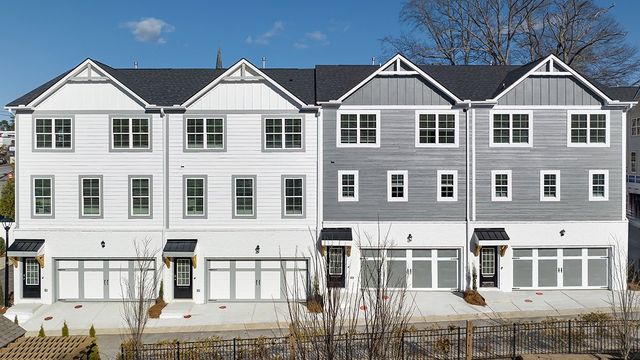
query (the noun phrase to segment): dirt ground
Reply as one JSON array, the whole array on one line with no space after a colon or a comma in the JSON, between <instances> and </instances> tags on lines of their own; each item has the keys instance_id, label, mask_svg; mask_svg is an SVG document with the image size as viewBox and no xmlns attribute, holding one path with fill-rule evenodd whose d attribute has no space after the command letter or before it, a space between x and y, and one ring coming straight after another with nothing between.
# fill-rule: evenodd
<instances>
[{"instance_id":1,"label":"dirt ground","mask_svg":"<svg viewBox=\"0 0 640 360\"><path fill-rule=\"evenodd\" d=\"M542 360L560 360L558 359L567 360L612 360L618 358L608 355L603 355L597 354L593 355L579 354L572 355L566 354L549 354L547 355L526 355L521 358L524 360L535 360L533 359Z\"/></svg>"}]
</instances>

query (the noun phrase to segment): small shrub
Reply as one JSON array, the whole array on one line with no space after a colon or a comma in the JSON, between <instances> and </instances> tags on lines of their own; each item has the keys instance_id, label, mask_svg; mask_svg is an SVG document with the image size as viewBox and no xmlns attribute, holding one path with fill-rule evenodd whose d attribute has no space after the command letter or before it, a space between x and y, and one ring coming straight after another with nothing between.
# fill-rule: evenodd
<instances>
[{"instance_id":1,"label":"small shrub","mask_svg":"<svg viewBox=\"0 0 640 360\"><path fill-rule=\"evenodd\" d=\"M38 337L44 337L46 336L43 326L41 325L38 335Z\"/></svg>"},{"instance_id":2,"label":"small shrub","mask_svg":"<svg viewBox=\"0 0 640 360\"><path fill-rule=\"evenodd\" d=\"M17 315L15 315L14 319L14 323L17 325L19 325L19 323Z\"/></svg>"},{"instance_id":3,"label":"small shrub","mask_svg":"<svg viewBox=\"0 0 640 360\"><path fill-rule=\"evenodd\" d=\"M596 311L594 312L587 313L585 314L581 314L578 318L579 321L583 321L596 324L605 323L612 320L613 319L611 315L603 312Z\"/></svg>"},{"instance_id":4,"label":"small shrub","mask_svg":"<svg viewBox=\"0 0 640 360\"><path fill-rule=\"evenodd\" d=\"M93 323L89 330L89 336L93 338L96 338L96 333Z\"/></svg>"},{"instance_id":5,"label":"small shrub","mask_svg":"<svg viewBox=\"0 0 640 360\"><path fill-rule=\"evenodd\" d=\"M440 353L444 354L448 354L451 350L451 343L449 339L443 337L438 339L435 343L435 349Z\"/></svg>"},{"instance_id":6,"label":"small shrub","mask_svg":"<svg viewBox=\"0 0 640 360\"><path fill-rule=\"evenodd\" d=\"M91 350L91 352L88 359L91 360L101 360L100 358L99 349L97 344L94 344L94 345Z\"/></svg>"},{"instance_id":7,"label":"small shrub","mask_svg":"<svg viewBox=\"0 0 640 360\"><path fill-rule=\"evenodd\" d=\"M4 254L6 248L5 241L3 237L0 237L0 255L3 254Z\"/></svg>"},{"instance_id":8,"label":"small shrub","mask_svg":"<svg viewBox=\"0 0 640 360\"><path fill-rule=\"evenodd\" d=\"M160 282L159 293L159 299L163 300L164 298L164 287L162 279Z\"/></svg>"},{"instance_id":9,"label":"small shrub","mask_svg":"<svg viewBox=\"0 0 640 360\"><path fill-rule=\"evenodd\" d=\"M69 329L67 324L65 320L61 331L61 336L64 337L68 337L69 335Z\"/></svg>"}]
</instances>

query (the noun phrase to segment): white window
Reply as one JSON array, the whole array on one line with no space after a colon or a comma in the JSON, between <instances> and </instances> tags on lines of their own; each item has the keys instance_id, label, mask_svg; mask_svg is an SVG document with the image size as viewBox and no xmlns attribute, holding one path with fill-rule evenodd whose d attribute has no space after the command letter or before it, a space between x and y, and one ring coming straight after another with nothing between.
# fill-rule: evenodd
<instances>
[{"instance_id":1,"label":"white window","mask_svg":"<svg viewBox=\"0 0 640 360\"><path fill-rule=\"evenodd\" d=\"M264 120L264 140L263 138L264 149L270 150L285 149L303 149L303 126L301 118L280 118L266 117Z\"/></svg>"},{"instance_id":2,"label":"white window","mask_svg":"<svg viewBox=\"0 0 640 360\"><path fill-rule=\"evenodd\" d=\"M428 147L441 146L458 147L458 116L457 112L430 112L417 111L416 115L415 132L416 136L415 147Z\"/></svg>"},{"instance_id":3,"label":"white window","mask_svg":"<svg viewBox=\"0 0 640 360\"><path fill-rule=\"evenodd\" d=\"M532 130L532 111L518 111L516 112L492 112L490 124L490 146L516 147L520 146L524 147L528 147L532 146L532 141L533 137Z\"/></svg>"},{"instance_id":4,"label":"white window","mask_svg":"<svg viewBox=\"0 0 640 360\"><path fill-rule=\"evenodd\" d=\"M560 172L559 170L540 170L540 201L560 201L560 187L561 183Z\"/></svg>"},{"instance_id":5,"label":"white window","mask_svg":"<svg viewBox=\"0 0 640 360\"><path fill-rule=\"evenodd\" d=\"M242 218L256 218L255 203L255 187L256 177L254 176L247 177L233 176L234 200L234 204L233 217Z\"/></svg>"},{"instance_id":6,"label":"white window","mask_svg":"<svg viewBox=\"0 0 640 360\"><path fill-rule=\"evenodd\" d=\"M151 177L130 177L130 216L135 217L149 217L151 214Z\"/></svg>"},{"instance_id":7,"label":"white window","mask_svg":"<svg viewBox=\"0 0 640 360\"><path fill-rule=\"evenodd\" d=\"M35 149L72 149L72 118L36 118L35 123Z\"/></svg>"},{"instance_id":8,"label":"white window","mask_svg":"<svg viewBox=\"0 0 640 360\"><path fill-rule=\"evenodd\" d=\"M631 152L630 155L630 172L632 173L636 173L636 152Z\"/></svg>"},{"instance_id":9,"label":"white window","mask_svg":"<svg viewBox=\"0 0 640 360\"><path fill-rule=\"evenodd\" d=\"M633 120L632 118L631 135L634 136L640 136L640 118L634 118Z\"/></svg>"},{"instance_id":10,"label":"white window","mask_svg":"<svg viewBox=\"0 0 640 360\"><path fill-rule=\"evenodd\" d=\"M190 286L191 282L191 259L176 259L176 286Z\"/></svg>"},{"instance_id":11,"label":"white window","mask_svg":"<svg viewBox=\"0 0 640 360\"><path fill-rule=\"evenodd\" d=\"M81 179L81 216L86 217L97 217L101 216L101 177L82 177Z\"/></svg>"},{"instance_id":12,"label":"white window","mask_svg":"<svg viewBox=\"0 0 640 360\"><path fill-rule=\"evenodd\" d=\"M340 247L329 247L328 260L328 267L329 275L334 276L341 276L343 273L344 248Z\"/></svg>"},{"instance_id":13,"label":"white window","mask_svg":"<svg viewBox=\"0 0 640 360\"><path fill-rule=\"evenodd\" d=\"M567 143L569 147L588 146L609 146L609 142L610 134L609 135L610 122L608 112L604 111L568 111L568 122Z\"/></svg>"},{"instance_id":14,"label":"white window","mask_svg":"<svg viewBox=\"0 0 640 360\"><path fill-rule=\"evenodd\" d=\"M347 111L337 112L337 147L380 147L380 111Z\"/></svg>"},{"instance_id":15,"label":"white window","mask_svg":"<svg viewBox=\"0 0 640 360\"><path fill-rule=\"evenodd\" d=\"M186 149L196 149L223 150L225 146L224 126L225 120L221 117L216 117L212 118L186 118Z\"/></svg>"},{"instance_id":16,"label":"white window","mask_svg":"<svg viewBox=\"0 0 640 360\"><path fill-rule=\"evenodd\" d=\"M150 126L148 118L123 118L117 117L112 119L112 149L116 150L121 149L150 149Z\"/></svg>"},{"instance_id":17,"label":"white window","mask_svg":"<svg viewBox=\"0 0 640 360\"><path fill-rule=\"evenodd\" d=\"M206 216L206 177L186 177L184 181L185 207L185 217L201 217Z\"/></svg>"},{"instance_id":18,"label":"white window","mask_svg":"<svg viewBox=\"0 0 640 360\"><path fill-rule=\"evenodd\" d=\"M491 195L492 201L512 201L512 174L511 170L492 170L491 173L491 189L492 193Z\"/></svg>"},{"instance_id":19,"label":"white window","mask_svg":"<svg viewBox=\"0 0 640 360\"><path fill-rule=\"evenodd\" d=\"M283 193L282 206L283 204L282 215L284 217L304 217L304 186L305 180L304 176L283 176L282 181Z\"/></svg>"},{"instance_id":20,"label":"white window","mask_svg":"<svg viewBox=\"0 0 640 360\"><path fill-rule=\"evenodd\" d=\"M359 201L359 170L339 170L338 173L338 202Z\"/></svg>"},{"instance_id":21,"label":"white window","mask_svg":"<svg viewBox=\"0 0 640 360\"><path fill-rule=\"evenodd\" d=\"M608 170L589 170L589 201L608 201L609 195L609 189L608 185L609 181L609 174Z\"/></svg>"},{"instance_id":22,"label":"white window","mask_svg":"<svg viewBox=\"0 0 640 360\"><path fill-rule=\"evenodd\" d=\"M33 216L53 216L53 198L54 194L53 185L53 177L34 177L32 181L33 183Z\"/></svg>"},{"instance_id":23,"label":"white window","mask_svg":"<svg viewBox=\"0 0 640 360\"><path fill-rule=\"evenodd\" d=\"M458 201L458 191L457 170L437 170L437 177L438 181L437 186L437 201Z\"/></svg>"},{"instance_id":24,"label":"white window","mask_svg":"<svg viewBox=\"0 0 640 360\"><path fill-rule=\"evenodd\" d=\"M399 201L408 201L408 171L404 170L400 171L388 171L387 174L388 186L387 193L388 201L392 202Z\"/></svg>"},{"instance_id":25,"label":"white window","mask_svg":"<svg viewBox=\"0 0 640 360\"><path fill-rule=\"evenodd\" d=\"M36 259L32 258L24 258L25 264L25 275L24 273L25 281L25 285L31 286L35 286L39 285L40 281L40 266Z\"/></svg>"}]
</instances>

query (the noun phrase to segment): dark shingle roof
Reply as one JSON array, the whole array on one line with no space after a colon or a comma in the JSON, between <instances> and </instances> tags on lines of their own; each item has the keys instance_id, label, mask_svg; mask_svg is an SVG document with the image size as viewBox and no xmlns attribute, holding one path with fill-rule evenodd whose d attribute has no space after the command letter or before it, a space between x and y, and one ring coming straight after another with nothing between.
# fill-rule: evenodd
<instances>
[{"instance_id":1,"label":"dark shingle roof","mask_svg":"<svg viewBox=\"0 0 640 360\"><path fill-rule=\"evenodd\" d=\"M508 240L510 239L504 228L474 228L474 234L478 240Z\"/></svg>"},{"instance_id":2,"label":"dark shingle roof","mask_svg":"<svg viewBox=\"0 0 640 360\"><path fill-rule=\"evenodd\" d=\"M168 239L164 247L163 252L168 253L166 252L171 252L175 253L179 252L190 253L194 252L197 244L197 239Z\"/></svg>"},{"instance_id":3,"label":"dark shingle roof","mask_svg":"<svg viewBox=\"0 0 640 360\"><path fill-rule=\"evenodd\" d=\"M318 65L316 68L316 102L323 102L331 100L335 100L339 98L366 78L380 67L373 65Z\"/></svg>"},{"instance_id":4,"label":"dark shingle roof","mask_svg":"<svg viewBox=\"0 0 640 360\"><path fill-rule=\"evenodd\" d=\"M9 253L14 252L37 252L44 244L45 240L41 239L15 239L11 244L7 250Z\"/></svg>"},{"instance_id":5,"label":"dark shingle roof","mask_svg":"<svg viewBox=\"0 0 640 360\"><path fill-rule=\"evenodd\" d=\"M323 241L331 240L336 241L353 241L352 232L352 228L322 228L320 235L320 240Z\"/></svg>"},{"instance_id":6,"label":"dark shingle roof","mask_svg":"<svg viewBox=\"0 0 640 360\"><path fill-rule=\"evenodd\" d=\"M618 87L608 87L603 90L607 95L613 99L623 101L633 101L638 99L638 94L639 86L620 86Z\"/></svg>"},{"instance_id":7,"label":"dark shingle roof","mask_svg":"<svg viewBox=\"0 0 640 360\"><path fill-rule=\"evenodd\" d=\"M31 102L65 76L73 70L69 70L61 74L50 80L38 87L18 98L10 102L5 106L14 106L25 105Z\"/></svg>"},{"instance_id":8,"label":"dark shingle roof","mask_svg":"<svg viewBox=\"0 0 640 360\"><path fill-rule=\"evenodd\" d=\"M0 314L0 348L6 347L9 344L13 342L17 339L23 336L26 332L23 328L16 324L11 320Z\"/></svg>"}]
</instances>

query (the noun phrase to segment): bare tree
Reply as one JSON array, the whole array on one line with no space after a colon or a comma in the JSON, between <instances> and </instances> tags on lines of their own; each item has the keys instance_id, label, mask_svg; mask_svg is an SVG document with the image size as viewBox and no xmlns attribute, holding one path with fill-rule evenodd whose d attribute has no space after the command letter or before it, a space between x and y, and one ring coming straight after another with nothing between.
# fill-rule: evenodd
<instances>
[{"instance_id":1,"label":"bare tree","mask_svg":"<svg viewBox=\"0 0 640 360\"><path fill-rule=\"evenodd\" d=\"M136 257L134 261L133 278L121 278L121 286L123 298L122 317L126 324L127 338L126 344L131 352L132 358L136 360L142 358L138 351L143 344L142 339L149 317L149 308L153 305L161 272L161 264L157 265L155 260L158 253L157 249L152 248L152 239L148 237L143 240L134 242L134 246Z\"/></svg>"}]
</instances>

